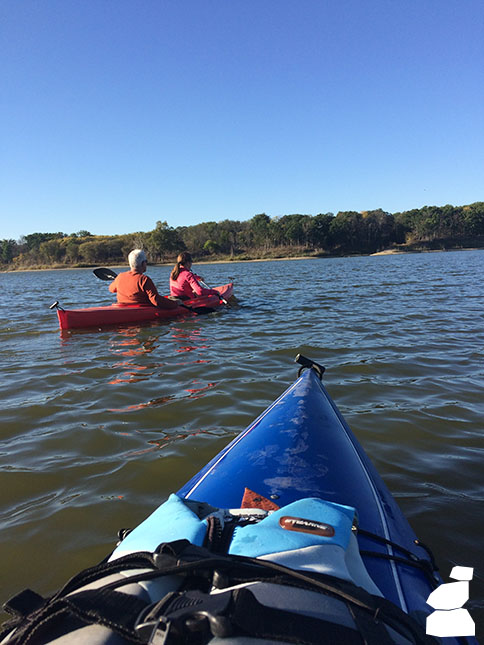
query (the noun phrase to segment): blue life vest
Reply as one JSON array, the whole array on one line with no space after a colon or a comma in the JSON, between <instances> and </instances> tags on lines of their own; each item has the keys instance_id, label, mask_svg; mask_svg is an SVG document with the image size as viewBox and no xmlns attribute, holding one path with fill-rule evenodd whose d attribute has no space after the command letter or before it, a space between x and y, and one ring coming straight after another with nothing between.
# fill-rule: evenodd
<instances>
[{"instance_id":1,"label":"blue life vest","mask_svg":"<svg viewBox=\"0 0 484 645\"><path fill-rule=\"evenodd\" d=\"M238 509L222 510L182 499L173 493L168 499L122 541L112 554L111 560L139 551L154 551L160 543L187 538L194 545L202 546L207 534L208 518L217 517L222 525L235 518L249 522L235 528L227 553L273 561L294 569L312 571L329 575L355 583L375 595L382 595L368 574L360 556L356 540L352 530L357 521L357 513L353 507L341 505L318 498L305 498L292 503L276 511L269 512L258 509Z\"/></svg>"}]
</instances>

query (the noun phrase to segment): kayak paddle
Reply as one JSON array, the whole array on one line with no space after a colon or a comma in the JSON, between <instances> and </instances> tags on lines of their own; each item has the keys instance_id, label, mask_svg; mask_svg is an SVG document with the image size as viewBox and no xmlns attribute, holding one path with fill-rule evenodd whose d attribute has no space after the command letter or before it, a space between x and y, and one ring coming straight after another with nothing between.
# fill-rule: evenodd
<instances>
[{"instance_id":1,"label":"kayak paddle","mask_svg":"<svg viewBox=\"0 0 484 645\"><path fill-rule=\"evenodd\" d=\"M203 280L199 279L198 281L202 287L206 288L207 289L211 289ZM218 294L221 301L226 305L228 305L228 301L219 294Z\"/></svg>"},{"instance_id":2,"label":"kayak paddle","mask_svg":"<svg viewBox=\"0 0 484 645\"><path fill-rule=\"evenodd\" d=\"M117 273L110 269L106 268L98 268L93 270L93 273L100 279L106 281L112 281L117 277ZM182 307L198 315L202 314L213 313L216 309L205 307L192 307L184 304L178 303L178 306Z\"/></svg>"},{"instance_id":3,"label":"kayak paddle","mask_svg":"<svg viewBox=\"0 0 484 645\"><path fill-rule=\"evenodd\" d=\"M98 268L93 270L93 272L98 278L106 281L110 281L116 278L117 276L116 272L113 271L107 268Z\"/></svg>"}]
</instances>

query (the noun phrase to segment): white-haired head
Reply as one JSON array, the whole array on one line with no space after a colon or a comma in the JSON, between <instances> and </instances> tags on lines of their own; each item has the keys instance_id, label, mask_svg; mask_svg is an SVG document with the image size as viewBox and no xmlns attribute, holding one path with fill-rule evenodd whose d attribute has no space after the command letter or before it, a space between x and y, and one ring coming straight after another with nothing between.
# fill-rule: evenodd
<instances>
[{"instance_id":1,"label":"white-haired head","mask_svg":"<svg viewBox=\"0 0 484 645\"><path fill-rule=\"evenodd\" d=\"M141 272L143 271L143 263L147 263L147 259L144 251L140 249L134 249L129 253L128 258L129 265L132 271Z\"/></svg>"}]
</instances>

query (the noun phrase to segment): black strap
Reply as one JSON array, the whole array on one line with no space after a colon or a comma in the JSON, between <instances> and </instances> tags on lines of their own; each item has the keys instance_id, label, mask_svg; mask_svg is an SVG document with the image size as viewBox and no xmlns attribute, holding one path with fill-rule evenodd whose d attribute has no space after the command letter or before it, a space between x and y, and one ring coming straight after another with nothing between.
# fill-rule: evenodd
<instances>
[{"instance_id":1,"label":"black strap","mask_svg":"<svg viewBox=\"0 0 484 645\"><path fill-rule=\"evenodd\" d=\"M419 557L400 544L398 544L379 535L358 527L357 533L364 536L390 546L394 549L399 551L407 557L405 558L387 553L381 553L373 551L360 551L360 555L390 560L419 569L423 572L434 589L440 584L435 576L435 572L439 571L432 553L429 548L417 540L414 543L426 551L431 561Z\"/></svg>"},{"instance_id":2,"label":"black strap","mask_svg":"<svg viewBox=\"0 0 484 645\"><path fill-rule=\"evenodd\" d=\"M380 535L358 527L356 532L360 535L373 539L387 545L389 545L395 549L399 550L412 560L417 560L421 561L423 560L406 548ZM422 549L427 553L432 571L438 571L439 569L435 560L433 553L429 547L419 539L415 539L414 544Z\"/></svg>"},{"instance_id":3,"label":"black strap","mask_svg":"<svg viewBox=\"0 0 484 645\"><path fill-rule=\"evenodd\" d=\"M195 546L186 541L162 545L162 551L176 547L177 557L171 560L172 565L162 571L152 571L127 577L121 581L110 582L104 587L113 589L126 584L172 574L188 576L205 577L210 581L215 570L224 572L226 578L225 585L231 585L235 582L267 580L278 584L292 585L330 595L354 607L368 611L372 615L380 614L381 621L390 620L397 632L403 629L413 635L416 643L434 643L435 640L425 635L422 626L397 606L385 599L371 594L350 582L341 580L324 574L297 571L276 563L243 556L214 556L204 548ZM167 554L166 563L170 562L170 558Z\"/></svg>"},{"instance_id":4,"label":"black strap","mask_svg":"<svg viewBox=\"0 0 484 645\"><path fill-rule=\"evenodd\" d=\"M84 570L72 577L54 596L56 598L69 594L105 576L121 572L127 569L143 569L147 568L154 569L156 566L153 554L148 552L136 552L109 562L104 562Z\"/></svg>"},{"instance_id":5,"label":"black strap","mask_svg":"<svg viewBox=\"0 0 484 645\"><path fill-rule=\"evenodd\" d=\"M87 585L109 575L132 569L149 569L151 577L163 575L162 570L172 565L176 560L178 553L187 550L191 545L188 540L181 540L160 546L158 553L138 552L117 559L110 562L104 561L75 575L55 594L51 597L46 599L28 589L15 596L4 604L4 609L14 617L3 624L0 633L0 641L15 630L15 638L8 643L21 643L26 642L27 634L36 629L37 623L47 621L53 616L67 615L67 605L62 604L68 594L72 594ZM107 592L111 589L128 583L127 579L121 578L116 585L104 585L103 590ZM143 579L142 575L130 577L129 581L136 582ZM83 625L73 623L66 632ZM125 598L127 594L119 594ZM76 598L81 594L76 593Z\"/></svg>"},{"instance_id":6,"label":"black strap","mask_svg":"<svg viewBox=\"0 0 484 645\"><path fill-rule=\"evenodd\" d=\"M280 641L302 645L321 645L325 643L343 643L347 645L361 645L365 642L361 634L351 628L328 621L265 606L258 601L250 590L243 588L234 592L235 610L231 618L241 634L252 637Z\"/></svg>"},{"instance_id":7,"label":"black strap","mask_svg":"<svg viewBox=\"0 0 484 645\"><path fill-rule=\"evenodd\" d=\"M45 599L40 595L30 589L25 589L13 597L3 604L3 609L12 616L23 617L37 610L45 603Z\"/></svg>"},{"instance_id":8,"label":"black strap","mask_svg":"<svg viewBox=\"0 0 484 645\"><path fill-rule=\"evenodd\" d=\"M170 575L185 576L187 586L195 582L200 590L208 590L213 582L215 572L222 573L225 585L233 586L234 580L255 581L265 580L272 583L299 587L335 597L349 607L366 641L385 645L384 634L379 627L370 623L376 615L384 623L392 626L397 632L411 635L415 643L434 642L412 618L388 600L372 595L352 583L321 574L297 571L272 562L241 556L213 555L206 548L194 546L185 539L161 545L155 553L136 553L108 563L104 563L80 573L68 582L61 591L32 612L23 623L17 625L16 637L11 643L29 643L31 636L48 629L51 624L59 625L59 620L67 622L69 631L85 624L103 624L135 643L142 642L134 632L134 626L139 613L147 607L147 603L134 596L117 592L119 588L129 584ZM248 589L239 589L234 595L236 624L243 630L243 624L250 625L250 631L262 637L283 640L311 645L322 642L320 637L323 621L277 609L262 607ZM148 569L106 584L96 590L76 591L82 587L109 574L139 568ZM351 630L349 643L363 643L357 631ZM340 627L329 623L324 625L324 631L329 634ZM336 635L332 642L348 642ZM264 636L270 624L271 635ZM35 605L40 597L31 598ZM174 594L182 598L184 593Z\"/></svg>"},{"instance_id":9,"label":"black strap","mask_svg":"<svg viewBox=\"0 0 484 645\"><path fill-rule=\"evenodd\" d=\"M357 534L367 537L389 546L405 555L405 558L387 553L383 553L366 550L360 550L360 555L363 556L392 560L400 564L404 564L411 567L420 569L426 576L433 588L437 587L439 583L435 576L435 572L439 570L436 565L434 557L429 548L418 540L414 543L425 550L429 556L430 560L420 558L408 549L384 537L358 527Z\"/></svg>"},{"instance_id":10,"label":"black strap","mask_svg":"<svg viewBox=\"0 0 484 645\"><path fill-rule=\"evenodd\" d=\"M377 619L366 611L358 610L354 607L348 604L348 608L360 633L362 634L365 645L376 643L379 645L394 645L393 641L390 637L382 622Z\"/></svg>"},{"instance_id":11,"label":"black strap","mask_svg":"<svg viewBox=\"0 0 484 645\"><path fill-rule=\"evenodd\" d=\"M212 637L224 638L232 636L247 636L258 639L267 639L301 645L320 645L324 643L343 643L347 645L362 645L364 641L360 633L349 627L320 619L266 606L260 603L251 591L245 588L214 594L204 594L197 591L170 594L141 615L137 627L138 634L151 644L176 645L183 643L196 643L200 645L208 643ZM381 645L390 645L388 641L381 640Z\"/></svg>"},{"instance_id":12,"label":"black strap","mask_svg":"<svg viewBox=\"0 0 484 645\"><path fill-rule=\"evenodd\" d=\"M141 611L146 608L146 602L134 596L114 591L107 591L101 588L80 593L53 601L29 617L29 620L16 630L15 637L8 643L27 645L33 643L50 641L57 635L65 634L89 625L101 625L109 628L130 642L137 643L143 642L134 631L136 620Z\"/></svg>"},{"instance_id":13,"label":"black strap","mask_svg":"<svg viewBox=\"0 0 484 645\"><path fill-rule=\"evenodd\" d=\"M197 591L176 592L169 594L161 601L151 606L140 616L136 630L147 638L152 637L151 643L162 643L168 645L191 642L194 632L200 635L200 643L207 643L212 635L223 638L233 634L306 645L319 645L323 643L342 643L350 645L394 645L389 627L415 645L426 645L435 644L436 640L425 634L421 626L387 600L381 598L374 612L347 603L349 614L354 620L355 629L320 618L294 613L287 609L277 609L260 603L248 587L215 594L210 594Z\"/></svg>"},{"instance_id":14,"label":"black strap","mask_svg":"<svg viewBox=\"0 0 484 645\"><path fill-rule=\"evenodd\" d=\"M359 554L363 557L372 557L391 561L418 569L424 573L434 589L439 585L438 584L434 576L434 572L429 561L418 559L417 560L405 558L393 554L362 550Z\"/></svg>"}]
</instances>

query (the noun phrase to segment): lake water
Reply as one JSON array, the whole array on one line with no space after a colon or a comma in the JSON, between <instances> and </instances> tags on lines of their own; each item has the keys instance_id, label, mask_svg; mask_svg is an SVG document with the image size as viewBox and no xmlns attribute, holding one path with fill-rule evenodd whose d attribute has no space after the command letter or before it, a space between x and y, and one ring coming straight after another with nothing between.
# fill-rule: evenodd
<instances>
[{"instance_id":1,"label":"lake water","mask_svg":"<svg viewBox=\"0 0 484 645\"><path fill-rule=\"evenodd\" d=\"M0 601L28 586L42 593L52 592L72 574L102 558L114 545L118 528L136 525L173 491L177 489L296 379L295 355L300 352L325 365L327 388L401 506L420 539L432 547L446 582L453 564L476 567L468 605L481 637L484 622L483 517L484 485L483 451L484 375L484 250L403 255L206 265L196 267L208 284L215 285L234 279L238 305L215 314L138 327L60 333L55 312L48 307L56 299L66 308L112 302L106 283L97 280L89 269L0 274L1 408L0 421ZM165 293L170 267L150 267L148 273Z\"/></svg>"}]
</instances>

